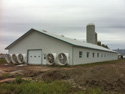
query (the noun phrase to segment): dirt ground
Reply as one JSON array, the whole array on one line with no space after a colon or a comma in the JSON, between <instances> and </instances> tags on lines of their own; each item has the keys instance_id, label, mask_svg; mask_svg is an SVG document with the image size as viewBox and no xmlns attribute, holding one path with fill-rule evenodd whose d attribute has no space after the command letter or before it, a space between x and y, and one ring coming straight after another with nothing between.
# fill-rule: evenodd
<instances>
[{"instance_id":1,"label":"dirt ground","mask_svg":"<svg viewBox=\"0 0 125 94\"><path fill-rule=\"evenodd\" d=\"M105 91L110 91L121 92L119 91L125 92L125 60L121 60L116 63L106 64L100 64L84 66L83 65L81 66L60 67L42 66L24 65L14 65L0 64L0 83L10 82L14 80L17 76L21 76L25 78L23 79L39 80L49 81L49 80L53 81L56 80L64 80L69 82L73 84L74 87L78 87L84 90L85 90L89 87L93 88L98 87Z\"/></svg>"}]
</instances>

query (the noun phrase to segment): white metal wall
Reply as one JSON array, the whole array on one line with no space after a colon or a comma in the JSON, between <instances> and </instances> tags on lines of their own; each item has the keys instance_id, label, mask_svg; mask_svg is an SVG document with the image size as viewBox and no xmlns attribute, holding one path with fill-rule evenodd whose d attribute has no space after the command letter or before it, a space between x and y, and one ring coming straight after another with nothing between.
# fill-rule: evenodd
<instances>
[{"instance_id":1,"label":"white metal wall","mask_svg":"<svg viewBox=\"0 0 125 94\"><path fill-rule=\"evenodd\" d=\"M82 64L84 64L96 62L106 61L113 60L117 60L118 59L118 55L115 53L106 52L102 51L95 50L84 48L77 47L73 47L73 65ZM79 58L79 51L81 51L83 53L81 58ZM87 59L87 52L89 52L89 56ZM99 53L99 57L97 57L97 53ZM93 52L95 54L93 58Z\"/></svg>"},{"instance_id":2,"label":"white metal wall","mask_svg":"<svg viewBox=\"0 0 125 94\"><path fill-rule=\"evenodd\" d=\"M17 54L21 53L23 54L27 54L27 50L34 49L42 49L42 51L43 55L41 56L43 56L47 54L48 53L57 53L57 55L60 53L69 53L69 64L72 65L83 64L95 62L105 61L112 60L116 60L118 58L117 54L110 53L96 50L88 49L77 47L72 47L71 45L58 40L42 34L38 32L33 32L30 34L15 45L9 49L9 54L13 54L13 53ZM81 58L79 58L79 51L82 51L83 53L83 57ZM89 58L86 57L86 53L89 52ZM92 53L95 53L95 57L93 59ZM97 58L97 54L98 52L100 56L98 57ZM101 54L103 54L103 57L101 57ZM106 53L106 57L104 56ZM72 56L72 54L73 55L73 59ZM73 51L73 54L72 53ZM42 58L43 60L43 57Z\"/></svg>"},{"instance_id":3,"label":"white metal wall","mask_svg":"<svg viewBox=\"0 0 125 94\"><path fill-rule=\"evenodd\" d=\"M27 54L27 50L32 49L42 49L43 56L47 54L48 53L57 53L57 56L58 54L63 52L64 53L69 53L70 57L69 55L70 58L68 59L70 59L69 62L70 60L69 64L72 65L72 46L68 44L58 40L42 34L38 32L33 32L30 34L22 40L15 45L9 49L9 54L13 54L13 53L17 54L20 53Z\"/></svg>"}]
</instances>

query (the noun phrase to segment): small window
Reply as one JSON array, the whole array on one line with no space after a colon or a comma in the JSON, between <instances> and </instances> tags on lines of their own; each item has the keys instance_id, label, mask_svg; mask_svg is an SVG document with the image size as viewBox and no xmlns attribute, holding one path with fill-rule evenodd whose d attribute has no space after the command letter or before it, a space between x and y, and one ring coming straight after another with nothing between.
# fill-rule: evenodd
<instances>
[{"instance_id":1,"label":"small window","mask_svg":"<svg viewBox=\"0 0 125 94\"><path fill-rule=\"evenodd\" d=\"M87 59L89 56L89 52L87 52Z\"/></svg>"},{"instance_id":2,"label":"small window","mask_svg":"<svg viewBox=\"0 0 125 94\"><path fill-rule=\"evenodd\" d=\"M97 53L97 57L99 57L99 53Z\"/></svg>"},{"instance_id":3,"label":"small window","mask_svg":"<svg viewBox=\"0 0 125 94\"><path fill-rule=\"evenodd\" d=\"M93 53L93 59L95 57L95 53Z\"/></svg>"},{"instance_id":4,"label":"small window","mask_svg":"<svg viewBox=\"0 0 125 94\"><path fill-rule=\"evenodd\" d=\"M35 55L34 57L36 57Z\"/></svg>"},{"instance_id":5,"label":"small window","mask_svg":"<svg viewBox=\"0 0 125 94\"><path fill-rule=\"evenodd\" d=\"M103 57L103 53L102 52L101 57Z\"/></svg>"},{"instance_id":6,"label":"small window","mask_svg":"<svg viewBox=\"0 0 125 94\"><path fill-rule=\"evenodd\" d=\"M31 58L33 57L31 56L30 56Z\"/></svg>"},{"instance_id":7,"label":"small window","mask_svg":"<svg viewBox=\"0 0 125 94\"><path fill-rule=\"evenodd\" d=\"M106 53L105 56L106 58Z\"/></svg>"},{"instance_id":8,"label":"small window","mask_svg":"<svg viewBox=\"0 0 125 94\"><path fill-rule=\"evenodd\" d=\"M82 51L79 51L79 58L82 58Z\"/></svg>"}]
</instances>

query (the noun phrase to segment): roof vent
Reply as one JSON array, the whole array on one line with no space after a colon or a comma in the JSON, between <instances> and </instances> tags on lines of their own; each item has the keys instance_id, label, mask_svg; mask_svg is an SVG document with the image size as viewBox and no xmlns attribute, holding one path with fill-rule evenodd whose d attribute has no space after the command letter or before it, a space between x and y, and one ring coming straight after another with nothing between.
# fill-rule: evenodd
<instances>
[{"instance_id":1,"label":"roof vent","mask_svg":"<svg viewBox=\"0 0 125 94\"><path fill-rule=\"evenodd\" d=\"M42 30L44 32L48 32L46 30Z\"/></svg>"},{"instance_id":2,"label":"roof vent","mask_svg":"<svg viewBox=\"0 0 125 94\"><path fill-rule=\"evenodd\" d=\"M64 37L64 35L61 35L61 37Z\"/></svg>"}]
</instances>

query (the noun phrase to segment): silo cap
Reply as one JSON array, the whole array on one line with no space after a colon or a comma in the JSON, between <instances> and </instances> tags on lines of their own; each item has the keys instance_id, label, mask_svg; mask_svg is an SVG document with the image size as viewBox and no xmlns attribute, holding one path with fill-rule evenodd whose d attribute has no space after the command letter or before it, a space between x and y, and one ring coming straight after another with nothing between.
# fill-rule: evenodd
<instances>
[{"instance_id":1,"label":"silo cap","mask_svg":"<svg viewBox=\"0 0 125 94\"><path fill-rule=\"evenodd\" d=\"M86 26L94 25L95 27L95 24L94 23L90 23Z\"/></svg>"}]
</instances>

